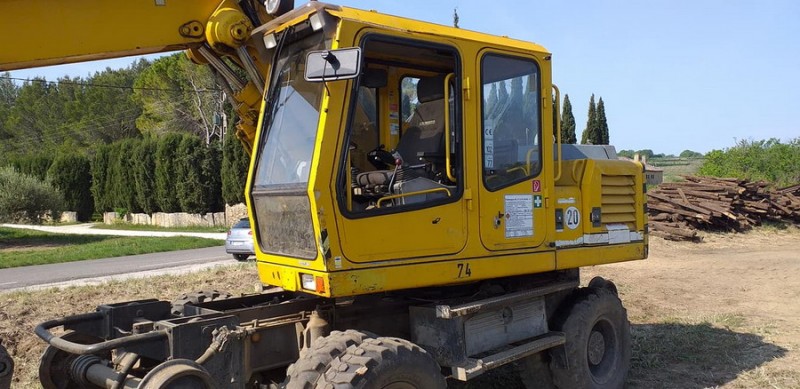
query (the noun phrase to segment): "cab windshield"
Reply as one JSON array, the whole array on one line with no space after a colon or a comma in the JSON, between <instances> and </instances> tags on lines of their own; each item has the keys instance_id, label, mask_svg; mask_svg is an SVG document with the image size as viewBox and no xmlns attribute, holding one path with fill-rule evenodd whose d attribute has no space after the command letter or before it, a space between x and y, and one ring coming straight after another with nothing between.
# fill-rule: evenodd
<instances>
[{"instance_id":1,"label":"cab windshield","mask_svg":"<svg viewBox=\"0 0 800 389\"><path fill-rule=\"evenodd\" d=\"M308 182L311 163L319 119L322 92L324 88L323 83L311 83L304 79L307 51L325 49L323 34L317 33L298 41L286 44L280 51L276 65L275 80L267 98L262 133L263 143L260 150L254 185L261 190L276 186L294 186Z\"/></svg>"}]
</instances>

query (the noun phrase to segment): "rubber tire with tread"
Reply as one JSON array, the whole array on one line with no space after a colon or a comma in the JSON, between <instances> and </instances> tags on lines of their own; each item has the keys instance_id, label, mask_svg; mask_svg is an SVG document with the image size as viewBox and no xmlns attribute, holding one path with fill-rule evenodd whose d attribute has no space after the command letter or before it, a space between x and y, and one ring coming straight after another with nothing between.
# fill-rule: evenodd
<instances>
[{"instance_id":1,"label":"rubber tire with tread","mask_svg":"<svg viewBox=\"0 0 800 389\"><path fill-rule=\"evenodd\" d=\"M245 254L233 254L233 256L237 261L241 261L242 262L247 261L250 256L251 255Z\"/></svg>"},{"instance_id":2,"label":"rubber tire with tread","mask_svg":"<svg viewBox=\"0 0 800 389\"><path fill-rule=\"evenodd\" d=\"M183 312L183 307L186 305L196 305L205 302L223 300L233 297L231 294L214 290L210 290L206 291L202 291L185 293L173 300L171 305L172 307L171 311L174 316L182 316Z\"/></svg>"},{"instance_id":3,"label":"rubber tire with tread","mask_svg":"<svg viewBox=\"0 0 800 389\"><path fill-rule=\"evenodd\" d=\"M381 337L372 339L365 339L358 347L351 347L341 356L334 359L330 364L328 369L318 382L316 387L326 389L335 388L376 389L380 388L409 387L420 389L445 389L447 385L439 366L432 356L419 346L403 339L387 337Z\"/></svg>"},{"instance_id":4,"label":"rubber tire with tread","mask_svg":"<svg viewBox=\"0 0 800 389\"><path fill-rule=\"evenodd\" d=\"M623 387L630 367L631 348L630 327L626 311L617 295L607 288L583 288L576 291L570 305L558 315L553 330L565 332L566 338L565 346L568 369L559 368L555 363L551 363L551 370L554 384L561 389L573 388L610 389ZM610 331L614 338L609 342L603 337L605 349L601 362L594 366L597 371L593 372L589 358L589 343L591 334L594 328L598 328L602 331Z\"/></svg>"},{"instance_id":5,"label":"rubber tire with tread","mask_svg":"<svg viewBox=\"0 0 800 389\"><path fill-rule=\"evenodd\" d=\"M324 374L331 361L345 352L350 346L358 346L364 339L377 337L373 334L354 330L349 330L345 331L333 331L327 336L316 339L310 348L301 350L300 356L296 362L288 367L286 378L281 387L288 389L309 389L314 388L321 375Z\"/></svg>"}]
</instances>

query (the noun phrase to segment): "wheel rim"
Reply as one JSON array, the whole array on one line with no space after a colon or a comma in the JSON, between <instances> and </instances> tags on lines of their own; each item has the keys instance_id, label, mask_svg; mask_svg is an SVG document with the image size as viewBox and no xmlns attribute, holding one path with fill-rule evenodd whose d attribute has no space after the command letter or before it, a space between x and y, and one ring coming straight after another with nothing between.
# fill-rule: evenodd
<instances>
[{"instance_id":1,"label":"wheel rim","mask_svg":"<svg viewBox=\"0 0 800 389\"><path fill-rule=\"evenodd\" d=\"M617 367L620 353L619 338L617 334L617 330L613 323L605 318L601 318L594 325L591 330L587 344L587 363L594 381L600 384L604 383L614 377L614 373Z\"/></svg>"}]
</instances>

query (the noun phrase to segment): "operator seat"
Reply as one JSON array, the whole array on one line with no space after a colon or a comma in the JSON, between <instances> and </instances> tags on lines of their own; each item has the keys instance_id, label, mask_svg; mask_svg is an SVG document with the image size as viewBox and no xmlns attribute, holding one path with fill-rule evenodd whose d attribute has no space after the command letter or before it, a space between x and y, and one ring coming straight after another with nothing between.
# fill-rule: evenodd
<instances>
[{"instance_id":1,"label":"operator seat","mask_svg":"<svg viewBox=\"0 0 800 389\"><path fill-rule=\"evenodd\" d=\"M444 76L436 76L420 79L417 85L417 95L419 103L408 121L410 125L403 134L395 150L401 157L403 164L397 171L397 176L393 178L395 183L407 179L429 176L426 166L430 163L434 169L438 166L437 161L444 161L444 135L445 131L444 114ZM385 190L392 191L388 187L395 170L378 170L357 174L357 185L368 188L377 188L386 187Z\"/></svg>"}]
</instances>

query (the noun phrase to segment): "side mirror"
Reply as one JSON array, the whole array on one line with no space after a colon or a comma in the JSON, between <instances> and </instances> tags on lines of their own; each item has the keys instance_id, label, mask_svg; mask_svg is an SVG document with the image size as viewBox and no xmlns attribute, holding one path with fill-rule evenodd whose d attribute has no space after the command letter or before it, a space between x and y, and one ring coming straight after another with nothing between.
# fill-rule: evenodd
<instances>
[{"instance_id":1,"label":"side mirror","mask_svg":"<svg viewBox=\"0 0 800 389\"><path fill-rule=\"evenodd\" d=\"M361 66L361 49L357 47L343 49L314 51L308 53L306 60L305 79L310 82L316 82L342 80L351 79L356 77L360 74Z\"/></svg>"}]
</instances>

